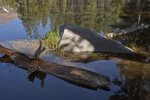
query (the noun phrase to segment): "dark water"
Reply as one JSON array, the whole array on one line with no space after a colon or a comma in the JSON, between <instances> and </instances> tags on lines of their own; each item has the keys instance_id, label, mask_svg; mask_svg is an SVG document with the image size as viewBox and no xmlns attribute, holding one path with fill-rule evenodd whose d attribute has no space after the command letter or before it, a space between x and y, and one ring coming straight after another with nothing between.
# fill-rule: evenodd
<instances>
[{"instance_id":1,"label":"dark water","mask_svg":"<svg viewBox=\"0 0 150 100\"><path fill-rule=\"evenodd\" d=\"M32 74L27 73L27 71L16 66L11 64L0 62L0 100L66 100L130 100L150 100L150 36L150 29L145 30L137 32L132 35L117 38L115 39L124 45L131 47L140 54L136 56L111 55L103 57L99 54L94 55L85 61L73 62L64 62L67 64L79 67L90 70L103 75L110 77L111 81L111 91L106 91L99 89L97 91L84 88L68 83L64 81L53 76L37 72ZM62 24L66 22L84 27L87 27L103 35L104 34L112 31L117 28L122 28L140 24L150 23L150 0L0 0L0 42L21 39L35 39L42 38L51 29L57 28ZM64 63L58 60L54 60L55 56L53 56L49 61L55 62ZM4 55L0 54L0 56L1 57Z\"/></svg>"}]
</instances>

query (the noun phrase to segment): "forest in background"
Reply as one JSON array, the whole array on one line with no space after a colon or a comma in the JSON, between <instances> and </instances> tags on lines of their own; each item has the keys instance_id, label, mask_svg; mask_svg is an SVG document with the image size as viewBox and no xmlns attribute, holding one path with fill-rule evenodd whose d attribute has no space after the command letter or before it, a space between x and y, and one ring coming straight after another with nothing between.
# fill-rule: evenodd
<instances>
[{"instance_id":1,"label":"forest in background","mask_svg":"<svg viewBox=\"0 0 150 100\"><path fill-rule=\"evenodd\" d=\"M149 21L150 15L150 6L149 4L150 0L0 0L0 6L3 6L7 7L12 8L17 12L19 18L22 22L28 34L31 35L33 31L35 34L41 24L43 28L44 27L48 24L49 19L51 21L51 25L50 23L51 28L57 28L62 24L66 22L84 27L87 27L99 33L103 31L104 32L109 32L113 30L113 28L120 27L118 28L129 26L135 24L139 22L139 24L146 23L150 23ZM116 100L116 98L123 100L126 100L130 98L132 100L138 99L142 100L143 99L148 100L150 91L149 78L149 65L138 62L124 60L119 61L116 66L119 68L120 72L120 77L125 79L124 83L120 84L120 90L113 93L115 94L111 96L109 100ZM141 51L145 51L143 50L144 48L146 51L150 51L148 47L150 43L149 42L150 34L146 34L149 32L143 32L142 34L138 34L134 36L130 36L121 38L120 41L122 44L130 47L132 45ZM139 19L139 15L140 17L141 15L140 20Z\"/></svg>"},{"instance_id":2,"label":"forest in background","mask_svg":"<svg viewBox=\"0 0 150 100\"><path fill-rule=\"evenodd\" d=\"M150 16L150 5L146 2L149 2L149 0L0 0L0 6L4 5L7 7L13 8L17 13L23 24L28 34L30 35L33 33L37 33L39 27L42 23L43 28L47 25L49 20L50 20L51 24L50 23L51 28L57 28L62 24L67 22L73 24L79 25L80 26L89 28L99 33L103 32L105 33L113 31L113 27L117 27L128 26L133 24L138 23L139 17L140 14L140 23L149 23L148 20Z\"/></svg>"}]
</instances>

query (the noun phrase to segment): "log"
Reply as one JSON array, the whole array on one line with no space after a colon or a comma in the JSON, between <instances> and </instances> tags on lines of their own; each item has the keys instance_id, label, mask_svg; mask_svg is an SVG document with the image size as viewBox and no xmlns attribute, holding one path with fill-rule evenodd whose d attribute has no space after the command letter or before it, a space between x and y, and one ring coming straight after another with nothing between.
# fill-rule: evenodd
<instances>
[{"instance_id":1,"label":"log","mask_svg":"<svg viewBox=\"0 0 150 100\"><path fill-rule=\"evenodd\" d=\"M113 38L124 35L134 32L141 30L146 29L149 27L150 27L150 25L143 25L136 27L136 26L123 29L118 31L105 34L103 37L109 38Z\"/></svg>"},{"instance_id":2,"label":"log","mask_svg":"<svg viewBox=\"0 0 150 100\"><path fill-rule=\"evenodd\" d=\"M0 53L4 54L5 55L4 57L0 57L0 61L3 62L15 64L17 66L24 69L28 70L28 72L33 73L36 71L37 71L48 74L55 76L66 81L76 85L91 89L98 90L96 89L110 90L109 88L111 84L110 85L110 81L109 77L102 75L99 74L94 72L79 68L70 66L66 66L52 63L39 58L31 58L24 54L13 50L8 49L0 45Z\"/></svg>"}]
</instances>

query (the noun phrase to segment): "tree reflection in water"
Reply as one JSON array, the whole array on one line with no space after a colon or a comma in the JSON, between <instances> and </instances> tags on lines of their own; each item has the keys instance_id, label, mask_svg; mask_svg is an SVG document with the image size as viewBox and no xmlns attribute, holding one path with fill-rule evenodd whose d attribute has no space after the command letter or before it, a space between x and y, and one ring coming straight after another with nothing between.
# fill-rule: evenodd
<instances>
[{"instance_id":1,"label":"tree reflection in water","mask_svg":"<svg viewBox=\"0 0 150 100\"><path fill-rule=\"evenodd\" d=\"M149 100L150 96L150 64L146 64L138 62L126 60L120 60L120 62L116 65L119 67L120 71L120 77L124 80L123 83L122 85L121 83L120 89L119 91L115 91L113 96L111 96L109 100L117 100L115 99L120 100Z\"/></svg>"},{"instance_id":2,"label":"tree reflection in water","mask_svg":"<svg viewBox=\"0 0 150 100\"><path fill-rule=\"evenodd\" d=\"M87 27L99 33L103 31L104 32L108 32L112 31L112 29L107 27L109 25L117 23L121 21L121 18L120 20L119 15L122 10L122 7L130 0L1 0L1 4L4 5L8 6L16 10L16 11L24 26L29 36L30 35L33 33L37 34L38 33L38 29L41 24L44 28L47 25L49 20L51 21L51 28L55 27L56 28L60 25L66 22L73 24L75 24L83 27Z\"/></svg>"},{"instance_id":3,"label":"tree reflection in water","mask_svg":"<svg viewBox=\"0 0 150 100\"><path fill-rule=\"evenodd\" d=\"M46 78L46 74L41 72L35 71L37 72L32 73L28 76L28 80L32 82L34 82L34 79L37 78L40 80L41 80L41 88L45 87L44 86L44 79Z\"/></svg>"},{"instance_id":4,"label":"tree reflection in water","mask_svg":"<svg viewBox=\"0 0 150 100\"><path fill-rule=\"evenodd\" d=\"M123 78L123 84L120 85L120 89L119 91L115 91L113 96L110 97L110 100L116 100L117 97L117 100L149 100L150 96L150 58L150 39L149 32L150 34L150 29L147 29L147 30L136 32L136 34L133 33L132 35L124 36L121 37L116 40L120 41L123 44L132 48L132 44L134 44L136 52L140 54L145 55L145 58L143 59L139 57L138 60L139 61L127 60L119 59L119 61L116 66L120 69L120 76L122 80ZM118 80L120 80L119 78Z\"/></svg>"},{"instance_id":5,"label":"tree reflection in water","mask_svg":"<svg viewBox=\"0 0 150 100\"><path fill-rule=\"evenodd\" d=\"M149 0L0 0L0 6L8 6L12 8L16 11L24 26L27 32L31 37L32 33L38 34L38 29L41 24L43 28L48 24L48 20L52 21L51 22L51 28L58 28L58 26L66 22L84 27L87 27L99 33L102 32L107 33L105 32L110 32L114 29L119 27L120 28L130 25L138 23L138 24L143 23L150 23L149 16L150 18L150 11ZM131 60L127 60L119 59L117 65L120 70L120 77L124 81L120 81L120 79L115 79L114 82L117 81L117 84L120 88L120 90L114 92L114 95L110 96L109 100L149 100L150 96L150 64L146 64L142 62ZM119 41L124 45L134 48L143 52L139 52L149 57L150 51L150 42L149 29L145 33L140 31L141 34L137 34L133 36L130 36L117 39ZM41 87L45 86L44 85L44 81L46 74L36 72L29 75L28 79L33 82L36 76L38 78L42 81L41 83Z\"/></svg>"}]
</instances>

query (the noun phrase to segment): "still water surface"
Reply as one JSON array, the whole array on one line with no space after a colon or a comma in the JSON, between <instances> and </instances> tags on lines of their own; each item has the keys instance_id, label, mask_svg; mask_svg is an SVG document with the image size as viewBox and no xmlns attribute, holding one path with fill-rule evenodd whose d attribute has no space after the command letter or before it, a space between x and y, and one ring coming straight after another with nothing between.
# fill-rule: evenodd
<instances>
[{"instance_id":1,"label":"still water surface","mask_svg":"<svg viewBox=\"0 0 150 100\"><path fill-rule=\"evenodd\" d=\"M116 56L112 55L102 58L98 54L88 59L88 61L73 62L69 62L65 61L61 58L57 59L59 57L51 56L48 60L57 63L75 66L90 70L103 75L108 76L111 80L111 91L106 91L98 89L97 91L84 88L68 83L64 81L53 76L37 72L32 74L27 73L27 71L20 68L14 65L6 63L0 62L0 100L66 100L130 100L150 100L150 66L148 58L150 58L150 29L146 29L148 30L138 32L128 36L124 36L116 39L116 40L124 45L128 46L138 52L143 56L130 57L130 56L125 57L120 55ZM150 11L149 0L134 0L134 2L131 0L0 0L0 42L21 39L38 39L44 37L48 33L50 29L56 29L62 24L66 22L89 28L93 30L102 35L108 32L110 32L118 28L122 28L140 24L150 23ZM1 53L0 57L3 56Z\"/></svg>"}]
</instances>

